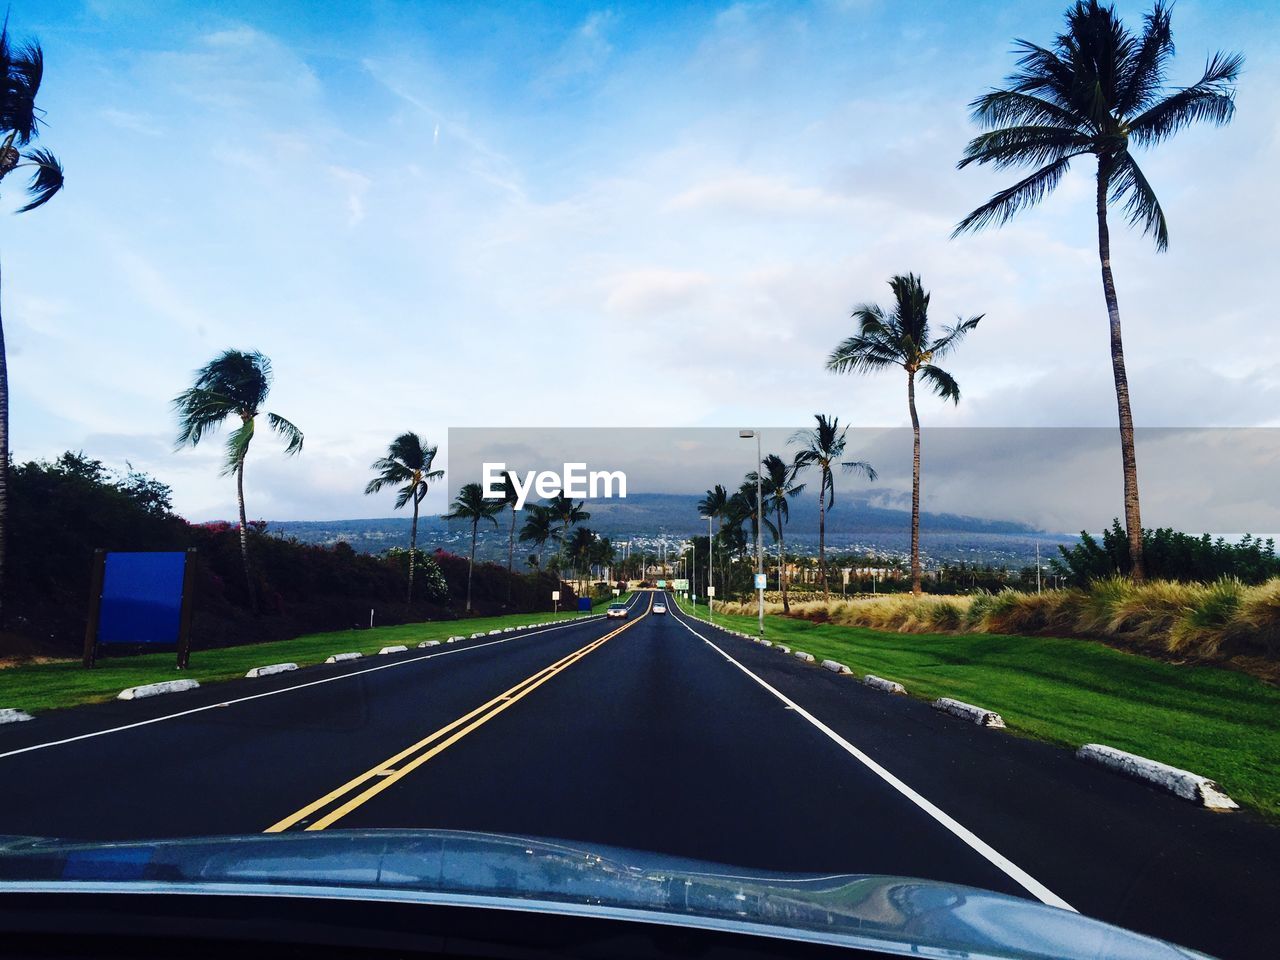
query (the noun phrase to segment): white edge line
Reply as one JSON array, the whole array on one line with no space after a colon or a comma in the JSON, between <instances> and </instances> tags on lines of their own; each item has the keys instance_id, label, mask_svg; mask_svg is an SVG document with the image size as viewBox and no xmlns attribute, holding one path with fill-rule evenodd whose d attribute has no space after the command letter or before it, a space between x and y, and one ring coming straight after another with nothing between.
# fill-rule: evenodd
<instances>
[{"instance_id":1,"label":"white edge line","mask_svg":"<svg viewBox=\"0 0 1280 960\"><path fill-rule=\"evenodd\" d=\"M677 621L762 687L818 729L829 738L984 858L1045 904L1077 913L1076 909L949 815L860 750L798 704L773 687L727 653L711 640L696 631L678 615Z\"/></svg>"},{"instance_id":2,"label":"white edge line","mask_svg":"<svg viewBox=\"0 0 1280 960\"><path fill-rule=\"evenodd\" d=\"M59 740L35 744L0 753L0 760L25 753L134 729L148 725L255 700L380 671L399 667L443 656L466 652L592 622L604 615L593 614L588 618L580 619L574 618L552 627L527 631L520 634L470 646L450 649L338 675L275 690L262 692L248 696L194 708L115 727L85 733Z\"/></svg>"}]
</instances>

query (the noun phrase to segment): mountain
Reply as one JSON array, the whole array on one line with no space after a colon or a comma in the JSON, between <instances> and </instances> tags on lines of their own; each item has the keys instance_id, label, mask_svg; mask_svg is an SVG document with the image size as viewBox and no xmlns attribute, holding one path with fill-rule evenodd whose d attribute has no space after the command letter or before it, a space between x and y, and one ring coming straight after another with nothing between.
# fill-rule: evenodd
<instances>
[{"instance_id":1,"label":"mountain","mask_svg":"<svg viewBox=\"0 0 1280 960\"><path fill-rule=\"evenodd\" d=\"M953 514L923 512L921 521L923 552L929 560L960 560L1018 565L1033 558L1038 543L1043 557L1056 554L1055 544L1074 542L1074 537L1041 531L1025 523L977 518ZM587 506L592 518L585 525L616 542L631 541L641 549L706 533L706 521L700 520L697 505L701 495L673 494L632 494L624 499L591 501ZM910 511L873 505L865 500L840 500L827 517L827 548L833 552L868 552L900 556L909 549ZM344 541L360 552L378 553L392 546L408 546L409 518L269 522L267 533L325 545ZM804 496L791 504L791 519L786 528L788 548L800 553L816 553L818 513L815 497ZM469 550L470 527L444 522L439 516L423 516L419 522L419 542L426 550L441 547L458 554ZM508 515L501 516L498 529L481 530L476 554L485 559L506 560ZM517 562L528 556L529 546L516 543Z\"/></svg>"}]
</instances>

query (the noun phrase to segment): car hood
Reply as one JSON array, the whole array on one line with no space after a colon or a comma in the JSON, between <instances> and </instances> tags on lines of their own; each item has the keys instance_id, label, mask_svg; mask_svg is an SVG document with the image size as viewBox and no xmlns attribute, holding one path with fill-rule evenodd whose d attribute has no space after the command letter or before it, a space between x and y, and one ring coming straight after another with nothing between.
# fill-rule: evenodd
<instances>
[{"instance_id":1,"label":"car hood","mask_svg":"<svg viewBox=\"0 0 1280 960\"><path fill-rule=\"evenodd\" d=\"M525 910L638 920L881 950L891 954L929 957L1056 958L1064 960L1185 960L1203 955L1030 900L942 882L877 875L809 875L750 870L611 847L476 832L379 830L259 835L141 842L89 843L0 836L0 895L9 891L71 890L354 898Z\"/></svg>"}]
</instances>

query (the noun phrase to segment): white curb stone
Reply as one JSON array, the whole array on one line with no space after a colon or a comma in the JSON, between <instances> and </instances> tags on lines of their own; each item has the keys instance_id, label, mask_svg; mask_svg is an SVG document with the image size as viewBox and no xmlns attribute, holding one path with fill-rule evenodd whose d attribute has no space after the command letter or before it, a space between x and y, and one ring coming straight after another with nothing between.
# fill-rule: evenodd
<instances>
[{"instance_id":1,"label":"white curb stone","mask_svg":"<svg viewBox=\"0 0 1280 960\"><path fill-rule=\"evenodd\" d=\"M358 652L351 652L347 653L333 654L324 661L328 664L350 661L362 658L362 653Z\"/></svg>"},{"instance_id":2,"label":"white curb stone","mask_svg":"<svg viewBox=\"0 0 1280 960\"><path fill-rule=\"evenodd\" d=\"M418 647L421 648L433 647L441 644L441 641L437 640L426 640L418 644Z\"/></svg>"},{"instance_id":3,"label":"white curb stone","mask_svg":"<svg viewBox=\"0 0 1280 960\"><path fill-rule=\"evenodd\" d=\"M803 651L795 651L793 654L794 657L803 661L811 663L815 661L815 657L811 654Z\"/></svg>"},{"instance_id":4,"label":"white curb stone","mask_svg":"<svg viewBox=\"0 0 1280 960\"><path fill-rule=\"evenodd\" d=\"M864 677L863 683L868 686L872 687L891 694L897 694L902 695L906 694L905 688L902 684L869 674Z\"/></svg>"},{"instance_id":5,"label":"white curb stone","mask_svg":"<svg viewBox=\"0 0 1280 960\"><path fill-rule=\"evenodd\" d=\"M503 631L499 629L495 629L488 631L488 636L492 636L501 635Z\"/></svg>"},{"instance_id":6,"label":"white curb stone","mask_svg":"<svg viewBox=\"0 0 1280 960\"><path fill-rule=\"evenodd\" d=\"M454 635L447 638L446 643L452 643L462 641L468 638L464 636L460 635Z\"/></svg>"},{"instance_id":7,"label":"white curb stone","mask_svg":"<svg viewBox=\"0 0 1280 960\"><path fill-rule=\"evenodd\" d=\"M482 632L476 632L470 635L470 639L475 639L484 637L486 634Z\"/></svg>"},{"instance_id":8,"label":"white curb stone","mask_svg":"<svg viewBox=\"0 0 1280 960\"><path fill-rule=\"evenodd\" d=\"M1227 795L1215 781L1185 770L1101 744L1086 744L1077 751L1077 758L1102 765L1120 774L1147 782L1187 800L1199 803L1207 808L1218 810L1238 809L1238 804Z\"/></svg>"},{"instance_id":9,"label":"white curb stone","mask_svg":"<svg viewBox=\"0 0 1280 960\"><path fill-rule=\"evenodd\" d=\"M34 719L31 715L17 708L0 708L0 724L28 721Z\"/></svg>"},{"instance_id":10,"label":"white curb stone","mask_svg":"<svg viewBox=\"0 0 1280 960\"><path fill-rule=\"evenodd\" d=\"M380 648L379 655L384 655L404 652L408 649L406 645L391 645Z\"/></svg>"},{"instance_id":11,"label":"white curb stone","mask_svg":"<svg viewBox=\"0 0 1280 960\"><path fill-rule=\"evenodd\" d=\"M848 666L833 660L828 659L822 661L821 666L826 669L838 674L851 674L852 672Z\"/></svg>"},{"instance_id":12,"label":"white curb stone","mask_svg":"<svg viewBox=\"0 0 1280 960\"><path fill-rule=\"evenodd\" d=\"M502 629L502 633L508 633L515 632L515 626L510 626Z\"/></svg>"},{"instance_id":13,"label":"white curb stone","mask_svg":"<svg viewBox=\"0 0 1280 960\"><path fill-rule=\"evenodd\" d=\"M523 631L527 629L527 625L518 625L514 628L518 631Z\"/></svg>"},{"instance_id":14,"label":"white curb stone","mask_svg":"<svg viewBox=\"0 0 1280 960\"><path fill-rule=\"evenodd\" d=\"M782 644L772 645L774 649L785 654L789 654L793 651L787 646Z\"/></svg>"},{"instance_id":15,"label":"white curb stone","mask_svg":"<svg viewBox=\"0 0 1280 960\"><path fill-rule=\"evenodd\" d=\"M773 645L772 641L764 639L757 641L762 645L766 647L772 647Z\"/></svg>"},{"instance_id":16,"label":"white curb stone","mask_svg":"<svg viewBox=\"0 0 1280 960\"><path fill-rule=\"evenodd\" d=\"M278 663L252 668L245 674L246 678L254 678L298 670L298 665L295 663Z\"/></svg>"},{"instance_id":17,"label":"white curb stone","mask_svg":"<svg viewBox=\"0 0 1280 960\"><path fill-rule=\"evenodd\" d=\"M963 702L948 698L940 698L932 704L935 708L982 726L992 728L1004 728L1005 724L1002 718L998 713Z\"/></svg>"},{"instance_id":18,"label":"white curb stone","mask_svg":"<svg viewBox=\"0 0 1280 960\"><path fill-rule=\"evenodd\" d=\"M198 688L200 683L192 679L181 679L136 686L123 690L117 695L117 699L130 700L145 698L164 694L182 692Z\"/></svg>"}]
</instances>

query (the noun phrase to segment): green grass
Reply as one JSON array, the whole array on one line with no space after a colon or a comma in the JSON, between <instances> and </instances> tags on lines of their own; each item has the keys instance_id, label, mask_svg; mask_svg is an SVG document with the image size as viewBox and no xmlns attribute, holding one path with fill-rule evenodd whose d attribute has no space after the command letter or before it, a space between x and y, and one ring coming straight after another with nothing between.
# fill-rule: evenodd
<instances>
[{"instance_id":1,"label":"green grass","mask_svg":"<svg viewBox=\"0 0 1280 960\"><path fill-rule=\"evenodd\" d=\"M367 656L388 645L403 644L411 647L424 640L437 639L506 627L576 617L576 611L559 613L535 613L446 621L440 621L312 634L288 640L192 652L189 670L176 671L173 652L100 659L96 668L86 671L78 660L20 666L0 670L0 707L18 708L33 714L53 709L113 699L123 688L181 677L196 679L202 684L242 677L252 667L281 662L295 662L302 666L321 663L332 654L357 650ZM596 604L597 613L608 603Z\"/></svg>"},{"instance_id":2,"label":"green grass","mask_svg":"<svg viewBox=\"0 0 1280 960\"><path fill-rule=\"evenodd\" d=\"M1235 799L1272 816L1280 816L1280 690L1256 678L1220 667L1169 664L1086 640L991 634L909 634L767 616L766 638L812 654L819 660L830 658L846 664L859 676L869 672L903 684L911 696L932 699L946 695L998 711L1011 729L1040 739L1075 747L1087 742L1103 743L1211 777ZM717 614L716 623L755 634L756 617Z\"/></svg>"}]
</instances>

